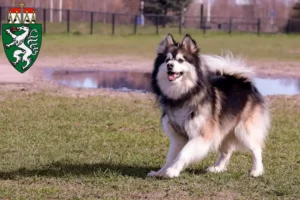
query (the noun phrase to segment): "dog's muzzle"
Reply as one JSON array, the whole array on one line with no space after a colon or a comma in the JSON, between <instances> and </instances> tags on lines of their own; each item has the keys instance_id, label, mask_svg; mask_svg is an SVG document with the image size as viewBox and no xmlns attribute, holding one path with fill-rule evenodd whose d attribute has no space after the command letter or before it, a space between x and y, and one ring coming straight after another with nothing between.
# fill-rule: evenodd
<instances>
[{"instance_id":1,"label":"dog's muzzle","mask_svg":"<svg viewBox=\"0 0 300 200\"><path fill-rule=\"evenodd\" d=\"M167 72L168 76L168 80L170 81L174 81L179 78L179 77L183 75L183 72L177 72L169 71Z\"/></svg>"}]
</instances>

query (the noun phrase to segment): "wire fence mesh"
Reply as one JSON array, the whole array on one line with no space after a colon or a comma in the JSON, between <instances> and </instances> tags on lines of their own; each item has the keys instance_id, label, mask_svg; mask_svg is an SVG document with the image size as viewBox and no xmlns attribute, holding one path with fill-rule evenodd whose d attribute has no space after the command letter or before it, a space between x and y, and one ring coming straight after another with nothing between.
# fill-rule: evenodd
<instances>
[{"instance_id":1,"label":"wire fence mesh","mask_svg":"<svg viewBox=\"0 0 300 200\"><path fill-rule=\"evenodd\" d=\"M36 23L42 23L44 34L72 33L75 34L91 34L114 35L148 34L157 34L171 32L176 32L180 34L188 32L201 32L203 35L210 31L223 32L230 34L233 32L245 32L258 34L263 33L283 33L300 32L300 19L266 18L242 18L220 17L192 16L184 15L165 15L145 14L142 21L141 15L137 15L128 13L108 13L91 11L58 9L52 9L36 8ZM1 23L7 23L9 7L0 7Z\"/></svg>"}]
</instances>

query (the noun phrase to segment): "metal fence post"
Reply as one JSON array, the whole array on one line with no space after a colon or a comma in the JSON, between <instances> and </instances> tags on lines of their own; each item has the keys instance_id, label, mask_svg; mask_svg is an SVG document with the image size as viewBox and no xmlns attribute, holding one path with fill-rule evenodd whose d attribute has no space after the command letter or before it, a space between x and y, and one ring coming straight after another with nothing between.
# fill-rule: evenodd
<instances>
[{"instance_id":1,"label":"metal fence post","mask_svg":"<svg viewBox=\"0 0 300 200\"><path fill-rule=\"evenodd\" d=\"M116 34L115 33L115 13L113 13L112 16L112 35Z\"/></svg>"},{"instance_id":2,"label":"metal fence post","mask_svg":"<svg viewBox=\"0 0 300 200\"><path fill-rule=\"evenodd\" d=\"M90 33L92 36L93 32L93 23L94 19L93 21L94 17L94 12L91 12L91 16L89 17L91 17L90 26Z\"/></svg>"},{"instance_id":3,"label":"metal fence post","mask_svg":"<svg viewBox=\"0 0 300 200\"><path fill-rule=\"evenodd\" d=\"M135 18L134 27L134 34L138 33L137 32L137 25L138 15L135 15L134 20Z\"/></svg>"},{"instance_id":4,"label":"metal fence post","mask_svg":"<svg viewBox=\"0 0 300 200\"><path fill-rule=\"evenodd\" d=\"M206 19L203 19L203 24L202 22L203 28L203 35L207 34L206 33Z\"/></svg>"},{"instance_id":5,"label":"metal fence post","mask_svg":"<svg viewBox=\"0 0 300 200\"><path fill-rule=\"evenodd\" d=\"M179 35L183 34L182 33L182 14L180 14L179 27Z\"/></svg>"},{"instance_id":6,"label":"metal fence post","mask_svg":"<svg viewBox=\"0 0 300 200\"><path fill-rule=\"evenodd\" d=\"M2 7L0 7L0 36L2 33Z\"/></svg>"},{"instance_id":7,"label":"metal fence post","mask_svg":"<svg viewBox=\"0 0 300 200\"><path fill-rule=\"evenodd\" d=\"M46 9L43 9L43 33L46 34Z\"/></svg>"},{"instance_id":8,"label":"metal fence post","mask_svg":"<svg viewBox=\"0 0 300 200\"><path fill-rule=\"evenodd\" d=\"M288 19L286 27L286 34L289 34L290 32L290 19Z\"/></svg>"},{"instance_id":9,"label":"metal fence post","mask_svg":"<svg viewBox=\"0 0 300 200\"><path fill-rule=\"evenodd\" d=\"M204 20L203 21L204 12L204 8L203 4L201 4L200 9L200 28L201 30L203 26L203 22Z\"/></svg>"},{"instance_id":10,"label":"metal fence post","mask_svg":"<svg viewBox=\"0 0 300 200\"><path fill-rule=\"evenodd\" d=\"M229 35L231 35L232 31L232 18L230 16L229 23Z\"/></svg>"},{"instance_id":11,"label":"metal fence post","mask_svg":"<svg viewBox=\"0 0 300 200\"><path fill-rule=\"evenodd\" d=\"M70 31L70 10L67 10L67 33L71 32Z\"/></svg>"},{"instance_id":12,"label":"metal fence post","mask_svg":"<svg viewBox=\"0 0 300 200\"><path fill-rule=\"evenodd\" d=\"M261 30L261 20L262 19L258 18L257 23L257 34L259 37Z\"/></svg>"},{"instance_id":13,"label":"metal fence post","mask_svg":"<svg viewBox=\"0 0 300 200\"><path fill-rule=\"evenodd\" d=\"M166 26L167 21L166 23L167 20L166 17L168 16L164 15L163 15L161 19L163 28L167 27Z\"/></svg>"},{"instance_id":14,"label":"metal fence post","mask_svg":"<svg viewBox=\"0 0 300 200\"><path fill-rule=\"evenodd\" d=\"M156 26L156 34L159 34L159 15L156 15L156 24L155 22Z\"/></svg>"}]
</instances>

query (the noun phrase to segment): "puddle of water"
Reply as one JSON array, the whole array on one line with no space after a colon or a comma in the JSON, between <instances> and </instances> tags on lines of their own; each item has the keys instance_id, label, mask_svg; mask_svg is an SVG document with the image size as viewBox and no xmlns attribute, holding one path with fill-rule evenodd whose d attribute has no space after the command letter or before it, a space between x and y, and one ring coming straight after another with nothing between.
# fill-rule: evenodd
<instances>
[{"instance_id":1,"label":"puddle of water","mask_svg":"<svg viewBox=\"0 0 300 200\"><path fill-rule=\"evenodd\" d=\"M261 78L257 77L256 79L255 77L255 83L259 91L264 95L293 95L300 94L300 78L286 78L288 77L282 78L277 77L271 78Z\"/></svg>"},{"instance_id":2,"label":"puddle of water","mask_svg":"<svg viewBox=\"0 0 300 200\"><path fill-rule=\"evenodd\" d=\"M101 70L62 70L46 69L46 78L48 79L64 85L76 88L91 88L95 89L100 88L112 89L121 91L148 92L150 88L149 82L150 84L151 72L125 71ZM254 79L257 89L264 95L291 95L300 94L300 78L278 77L258 77Z\"/></svg>"},{"instance_id":3,"label":"puddle of water","mask_svg":"<svg viewBox=\"0 0 300 200\"><path fill-rule=\"evenodd\" d=\"M151 73L147 72L142 72L120 71L104 70L98 71L76 70L51 70L47 69L46 72L46 78L54 81L60 84L76 88L94 88L92 89L103 88L112 89L122 91L147 92L151 89L149 83L150 83Z\"/></svg>"}]
</instances>

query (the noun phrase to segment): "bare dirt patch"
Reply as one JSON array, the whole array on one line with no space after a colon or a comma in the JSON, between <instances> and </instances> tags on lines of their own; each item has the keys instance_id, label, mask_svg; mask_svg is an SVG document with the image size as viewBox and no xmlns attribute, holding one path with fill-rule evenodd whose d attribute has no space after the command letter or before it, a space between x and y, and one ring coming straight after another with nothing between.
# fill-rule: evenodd
<instances>
[{"instance_id":1,"label":"bare dirt patch","mask_svg":"<svg viewBox=\"0 0 300 200\"><path fill-rule=\"evenodd\" d=\"M293 50L288 50L289 53L298 54L300 54L300 49L291 49Z\"/></svg>"},{"instance_id":2,"label":"bare dirt patch","mask_svg":"<svg viewBox=\"0 0 300 200\"><path fill-rule=\"evenodd\" d=\"M50 57L39 57L33 67L25 73L21 74L14 69L3 55L0 59L1 66L0 71L0 90L18 90L28 92L47 91L53 94L65 95L69 95L78 97L91 96L103 94L107 95L110 94L125 94L120 92L113 92L109 90L101 89L77 89L60 86L53 82L44 79L44 68L63 68L86 69L99 69L122 70L152 71L153 60L148 59L143 59L138 57L120 56L101 56L91 55L79 57L72 56ZM298 62L281 62L253 61L249 61L249 63L256 71L256 73L268 76L292 76L300 77L300 67ZM137 95L132 93L129 95Z\"/></svg>"},{"instance_id":3,"label":"bare dirt patch","mask_svg":"<svg viewBox=\"0 0 300 200\"><path fill-rule=\"evenodd\" d=\"M8 62L3 64L1 61L0 68L0 83L4 83L8 82L13 83L31 83L33 80L32 71L29 71L23 74L20 73L11 66Z\"/></svg>"},{"instance_id":4,"label":"bare dirt patch","mask_svg":"<svg viewBox=\"0 0 300 200\"><path fill-rule=\"evenodd\" d=\"M250 65L253 66L257 74L260 74L270 76L276 76L287 77L285 76L294 77L300 77L300 63L298 62L292 62L274 61L249 61Z\"/></svg>"}]
</instances>

